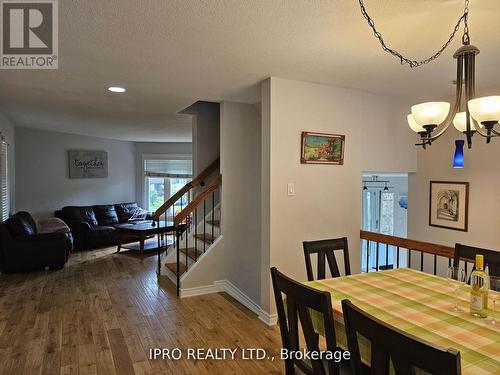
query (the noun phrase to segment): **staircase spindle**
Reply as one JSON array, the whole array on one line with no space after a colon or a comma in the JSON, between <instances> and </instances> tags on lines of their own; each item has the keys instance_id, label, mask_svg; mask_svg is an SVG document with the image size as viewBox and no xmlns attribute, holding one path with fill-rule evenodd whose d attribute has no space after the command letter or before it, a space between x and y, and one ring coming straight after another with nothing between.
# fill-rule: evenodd
<instances>
[{"instance_id":1,"label":"staircase spindle","mask_svg":"<svg viewBox=\"0 0 500 375\"><path fill-rule=\"evenodd\" d=\"M206 198L203 202L203 232L204 230L203 237L203 251L205 254L206 248Z\"/></svg>"},{"instance_id":2,"label":"staircase spindle","mask_svg":"<svg viewBox=\"0 0 500 375\"><path fill-rule=\"evenodd\" d=\"M368 274L369 270L369 263L370 249L371 243L368 239L366 242L366 271Z\"/></svg>"},{"instance_id":3,"label":"staircase spindle","mask_svg":"<svg viewBox=\"0 0 500 375\"><path fill-rule=\"evenodd\" d=\"M179 296L180 286L180 231L178 228L176 231L176 248L177 252L176 257L177 255L176 262L176 273L177 281L176 285L177 291L177 296Z\"/></svg>"},{"instance_id":4,"label":"staircase spindle","mask_svg":"<svg viewBox=\"0 0 500 375\"><path fill-rule=\"evenodd\" d=\"M212 220L211 230L212 242L214 238L214 229L215 223L214 219L215 207L215 191L213 191L212 194L212 205L211 222Z\"/></svg>"},{"instance_id":5,"label":"staircase spindle","mask_svg":"<svg viewBox=\"0 0 500 375\"><path fill-rule=\"evenodd\" d=\"M195 261L197 261L197 256L198 252L197 248L198 240L198 230L197 232L198 223L197 208L196 206L194 213L194 225L195 235L194 239L195 257Z\"/></svg>"},{"instance_id":6,"label":"staircase spindle","mask_svg":"<svg viewBox=\"0 0 500 375\"><path fill-rule=\"evenodd\" d=\"M188 245L188 232L189 224L186 224L185 239L185 254L186 270L187 272L188 266L188 250L189 252ZM186 221L187 223L187 220Z\"/></svg>"}]
</instances>

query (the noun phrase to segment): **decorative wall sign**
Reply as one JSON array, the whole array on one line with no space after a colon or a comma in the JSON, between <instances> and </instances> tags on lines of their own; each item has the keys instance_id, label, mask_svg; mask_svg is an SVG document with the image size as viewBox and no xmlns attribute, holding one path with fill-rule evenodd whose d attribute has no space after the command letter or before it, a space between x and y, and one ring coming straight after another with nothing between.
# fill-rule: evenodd
<instances>
[{"instance_id":1,"label":"decorative wall sign","mask_svg":"<svg viewBox=\"0 0 500 375\"><path fill-rule=\"evenodd\" d=\"M69 178L106 178L108 175L108 167L107 152L103 151L91 151L72 150L68 151L69 171Z\"/></svg>"},{"instance_id":2,"label":"decorative wall sign","mask_svg":"<svg viewBox=\"0 0 500 375\"><path fill-rule=\"evenodd\" d=\"M431 226L463 231L468 231L468 206L469 182L458 182L430 181L430 188L429 224Z\"/></svg>"},{"instance_id":3,"label":"decorative wall sign","mask_svg":"<svg viewBox=\"0 0 500 375\"><path fill-rule=\"evenodd\" d=\"M345 135L341 135L309 132L302 132L301 143L301 164L326 164L343 165L344 161Z\"/></svg>"}]
</instances>

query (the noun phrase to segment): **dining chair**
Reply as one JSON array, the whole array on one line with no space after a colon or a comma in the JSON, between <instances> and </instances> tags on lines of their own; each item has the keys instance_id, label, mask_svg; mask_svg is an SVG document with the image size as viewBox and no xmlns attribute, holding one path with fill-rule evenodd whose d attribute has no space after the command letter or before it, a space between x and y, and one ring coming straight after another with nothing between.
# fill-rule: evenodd
<instances>
[{"instance_id":1,"label":"dining chair","mask_svg":"<svg viewBox=\"0 0 500 375\"><path fill-rule=\"evenodd\" d=\"M469 246L457 243L455 245L453 264L454 267L458 267L461 259L463 260L467 259L467 262L475 263L475 258L476 254L484 255L484 262L485 266L488 265L488 270L490 275L495 276L500 276L500 252L492 250L485 249ZM475 269L475 266L472 268Z\"/></svg>"},{"instance_id":2,"label":"dining chair","mask_svg":"<svg viewBox=\"0 0 500 375\"><path fill-rule=\"evenodd\" d=\"M325 257L328 263L332 277L337 277L341 276L335 256L335 252L343 252L344 265L345 275L351 275L348 248L348 241L346 237L341 238L312 241L304 241L303 245L306 267L307 276L309 281L315 281L311 261L311 254L317 254L317 279L325 279L325 272L326 270Z\"/></svg>"},{"instance_id":3,"label":"dining chair","mask_svg":"<svg viewBox=\"0 0 500 375\"><path fill-rule=\"evenodd\" d=\"M326 350L333 352L340 350L336 344L336 339L330 293L317 290L302 284L286 276L273 267L271 270L271 274L283 348L289 352L296 351L303 351L299 346L299 331L298 327L300 323L308 352L319 352L319 341L314 329L311 314L313 310L319 313L316 317L322 320L326 342ZM298 357L285 359L285 374L294 374L295 365L304 373L310 375L339 375L340 364L332 359L327 361L318 358L310 360L310 365ZM286 312L285 305L283 296L286 300ZM328 371L325 370L325 361Z\"/></svg>"},{"instance_id":4,"label":"dining chair","mask_svg":"<svg viewBox=\"0 0 500 375\"><path fill-rule=\"evenodd\" d=\"M444 349L421 340L387 324L374 317L352 304L349 300L345 299L341 302L345 324L348 345L351 356L351 367L353 375L366 374L366 367L362 361L358 341L358 334L370 341L371 353L370 374L389 374L392 361L395 375L407 375L414 374L417 368L433 375L461 375L461 367L460 352L454 349Z\"/></svg>"}]
</instances>

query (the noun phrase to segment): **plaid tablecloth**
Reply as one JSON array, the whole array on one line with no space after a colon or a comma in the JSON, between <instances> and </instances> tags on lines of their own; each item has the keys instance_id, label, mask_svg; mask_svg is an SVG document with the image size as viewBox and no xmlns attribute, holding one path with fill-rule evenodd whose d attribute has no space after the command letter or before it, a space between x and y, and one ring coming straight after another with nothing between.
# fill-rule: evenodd
<instances>
[{"instance_id":1,"label":"plaid tablecloth","mask_svg":"<svg viewBox=\"0 0 500 375\"><path fill-rule=\"evenodd\" d=\"M339 346L346 348L346 337L343 321L341 301L347 299L372 315L389 324L422 339L445 348L453 348L461 352L462 373L470 375L485 375L500 374L500 322L495 326L491 324L491 318L481 319L472 317L469 313L469 287L465 284L458 292L459 305L464 313L453 313L454 294L452 288L446 279L406 268L322 280L304 283L314 288L331 292L337 338ZM364 346L370 344L361 342L360 347L363 356L369 356L369 350ZM320 333L323 329L318 318L313 316L315 327Z\"/></svg>"}]
</instances>

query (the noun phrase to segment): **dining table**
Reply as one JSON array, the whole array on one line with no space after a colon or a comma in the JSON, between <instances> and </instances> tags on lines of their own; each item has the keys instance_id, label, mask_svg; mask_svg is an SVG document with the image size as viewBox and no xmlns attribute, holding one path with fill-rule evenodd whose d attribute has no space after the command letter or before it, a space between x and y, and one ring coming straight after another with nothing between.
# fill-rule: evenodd
<instances>
[{"instance_id":1,"label":"dining table","mask_svg":"<svg viewBox=\"0 0 500 375\"><path fill-rule=\"evenodd\" d=\"M378 319L406 333L443 348L452 348L460 351L462 375L487 375L500 374L500 322L492 323L492 306L490 302L487 318L477 318L470 315L469 310L470 287L463 282L457 292L451 282L445 278L408 268L400 268L386 271L372 272L306 282L304 284L319 290L330 292L331 296L337 342L340 347L347 350L347 341L341 304L342 300L349 299L352 303ZM366 363L370 364L370 342L360 336L359 343L362 360ZM320 334L324 334L323 320L319 313L311 312L314 328ZM455 312L453 308L456 301L461 312ZM495 292L490 291L491 298Z\"/></svg>"}]
</instances>

